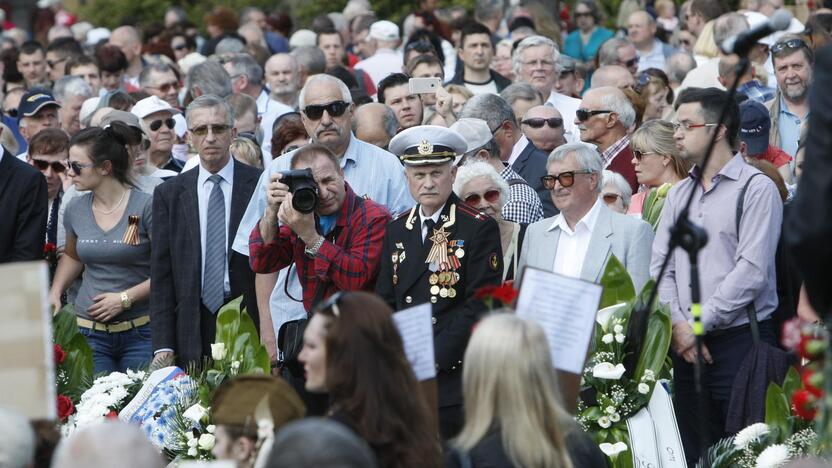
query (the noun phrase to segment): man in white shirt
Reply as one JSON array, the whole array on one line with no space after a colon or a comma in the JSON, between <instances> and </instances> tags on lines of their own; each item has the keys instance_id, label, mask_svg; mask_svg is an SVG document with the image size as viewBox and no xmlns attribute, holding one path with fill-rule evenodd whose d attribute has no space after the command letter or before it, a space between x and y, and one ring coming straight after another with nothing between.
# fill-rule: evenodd
<instances>
[{"instance_id":1,"label":"man in white shirt","mask_svg":"<svg viewBox=\"0 0 832 468\"><path fill-rule=\"evenodd\" d=\"M353 68L364 71L369 75L376 86L384 78L390 74L400 72L403 61L403 57L401 53L396 50L400 41L400 35L398 26L390 21L384 20L375 22L371 25L368 36L365 40L375 42L375 53L371 56L357 63Z\"/></svg>"},{"instance_id":2,"label":"man in white shirt","mask_svg":"<svg viewBox=\"0 0 832 468\"><path fill-rule=\"evenodd\" d=\"M627 30L628 37L635 47L639 59L637 72L641 72L650 68L654 68L666 71L665 61L674 51L672 47L657 39L655 35L657 30L656 22L654 18L645 11L636 11L629 16Z\"/></svg>"},{"instance_id":3,"label":"man in white shirt","mask_svg":"<svg viewBox=\"0 0 832 468\"><path fill-rule=\"evenodd\" d=\"M544 183L551 193L554 204L560 210L560 214L534 223L528 227L517 270L522 272L525 265L594 282L600 281L610 257L614 255L624 265L631 277L637 292L648 282L653 234L651 226L639 219L613 212L600 200L602 161L595 150L583 144L567 144L556 149L549 157Z\"/></svg>"}]
</instances>

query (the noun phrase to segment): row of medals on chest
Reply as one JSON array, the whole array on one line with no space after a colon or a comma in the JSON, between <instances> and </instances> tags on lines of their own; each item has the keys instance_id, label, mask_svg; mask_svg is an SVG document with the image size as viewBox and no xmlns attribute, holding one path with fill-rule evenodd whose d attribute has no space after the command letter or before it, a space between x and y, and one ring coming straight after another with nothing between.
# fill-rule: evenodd
<instances>
[{"instance_id":1,"label":"row of medals on chest","mask_svg":"<svg viewBox=\"0 0 832 468\"><path fill-rule=\"evenodd\" d=\"M457 270L461 267L460 261L465 255L463 240L449 240L444 228L436 229L430 238L433 244L425 262L430 265L431 274L428 279L430 286L431 302L436 304L436 296L443 298L456 298L457 292L454 286L460 281L461 277ZM398 284L397 268L406 259L406 251L392 253L393 273L393 285ZM397 248L403 248L403 245L398 244Z\"/></svg>"}]
</instances>

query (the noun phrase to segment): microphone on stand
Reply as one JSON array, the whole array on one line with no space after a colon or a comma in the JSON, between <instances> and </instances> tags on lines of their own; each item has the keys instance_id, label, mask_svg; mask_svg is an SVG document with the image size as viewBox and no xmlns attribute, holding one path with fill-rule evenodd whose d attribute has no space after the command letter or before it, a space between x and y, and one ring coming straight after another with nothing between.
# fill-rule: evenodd
<instances>
[{"instance_id":1,"label":"microphone on stand","mask_svg":"<svg viewBox=\"0 0 832 468\"><path fill-rule=\"evenodd\" d=\"M787 10L783 9L779 9L766 21L748 30L728 38L721 44L721 50L727 54L736 54L740 56L746 56L753 46L757 44L761 39L775 32L785 30L789 27L793 15Z\"/></svg>"}]
</instances>

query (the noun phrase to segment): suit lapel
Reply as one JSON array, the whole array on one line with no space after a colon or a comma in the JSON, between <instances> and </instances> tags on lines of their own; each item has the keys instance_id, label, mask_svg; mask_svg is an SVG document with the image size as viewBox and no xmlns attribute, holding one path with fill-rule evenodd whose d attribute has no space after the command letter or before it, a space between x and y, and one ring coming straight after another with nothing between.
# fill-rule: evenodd
<instances>
[{"instance_id":1,"label":"suit lapel","mask_svg":"<svg viewBox=\"0 0 832 468\"><path fill-rule=\"evenodd\" d=\"M1 160L0 158L0 198L6 190L11 184L12 170L12 166L13 162L9 159L17 157L12 155L8 152L3 151L3 155Z\"/></svg>"},{"instance_id":2,"label":"suit lapel","mask_svg":"<svg viewBox=\"0 0 832 468\"><path fill-rule=\"evenodd\" d=\"M528 163L529 158L532 151L532 146L528 143L523 150L518 156L514 163L512 164L512 168L518 173L522 175Z\"/></svg>"},{"instance_id":3,"label":"suit lapel","mask_svg":"<svg viewBox=\"0 0 832 468\"><path fill-rule=\"evenodd\" d=\"M557 248L561 230L557 229L547 230L543 233L544 242L543 245L548 246L552 246L552 248L543 248L534 254L535 261L529 262L541 269L548 271L552 271L557 253Z\"/></svg>"},{"instance_id":4,"label":"suit lapel","mask_svg":"<svg viewBox=\"0 0 832 468\"><path fill-rule=\"evenodd\" d=\"M612 226L611 213L605 206L601 206L592 234L585 259L583 265L581 275L582 279L594 282L598 282L605 266L611 247Z\"/></svg>"},{"instance_id":5,"label":"suit lapel","mask_svg":"<svg viewBox=\"0 0 832 468\"><path fill-rule=\"evenodd\" d=\"M198 186L198 179L199 169L198 168L183 173L176 177L180 178L184 188L180 193L181 198L180 208L178 211L181 215L191 240L189 244L193 250L191 258L196 260L197 284L201 284L201 264L202 254L198 197L197 192L200 188Z\"/></svg>"}]
</instances>

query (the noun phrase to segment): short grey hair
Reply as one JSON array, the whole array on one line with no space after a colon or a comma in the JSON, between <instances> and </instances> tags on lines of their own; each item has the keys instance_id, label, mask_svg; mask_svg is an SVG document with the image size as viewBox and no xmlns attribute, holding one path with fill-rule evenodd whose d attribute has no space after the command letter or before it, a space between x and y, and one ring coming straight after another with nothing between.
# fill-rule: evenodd
<instances>
[{"instance_id":1,"label":"short grey hair","mask_svg":"<svg viewBox=\"0 0 832 468\"><path fill-rule=\"evenodd\" d=\"M465 153L464 156L466 161L477 160L472 158L481 150L485 149L484 150L488 151L490 159L496 159L500 160L501 153L500 150L499 145L496 140L492 137L490 140L480 147Z\"/></svg>"},{"instance_id":2,"label":"short grey hair","mask_svg":"<svg viewBox=\"0 0 832 468\"><path fill-rule=\"evenodd\" d=\"M94 466L105 466L112 465L113 460L120 460L118 466L125 468L162 468L164 464L158 452L141 430L136 426L118 420L103 422L87 427L70 437L62 440L55 451L52 468L84 468ZM124 454L131 455L124 458Z\"/></svg>"},{"instance_id":3,"label":"short grey hair","mask_svg":"<svg viewBox=\"0 0 832 468\"><path fill-rule=\"evenodd\" d=\"M257 12L265 14L261 8L253 6L249 6L244 8L241 12L240 17L240 24L243 25L251 21L250 15Z\"/></svg>"},{"instance_id":4,"label":"short grey hair","mask_svg":"<svg viewBox=\"0 0 832 468\"><path fill-rule=\"evenodd\" d=\"M735 12L731 12L722 15L714 21L713 33L713 37L717 47L720 47L722 43L730 37L734 36L746 31L750 28L748 20L743 14Z\"/></svg>"},{"instance_id":5,"label":"short grey hair","mask_svg":"<svg viewBox=\"0 0 832 468\"><path fill-rule=\"evenodd\" d=\"M226 37L221 40L217 44L214 51L214 55L236 54L244 52L246 48L245 43L239 39L235 37Z\"/></svg>"},{"instance_id":6,"label":"short grey hair","mask_svg":"<svg viewBox=\"0 0 832 468\"><path fill-rule=\"evenodd\" d=\"M347 86L339 79L333 76L324 74L319 74L310 78L300 91L298 98L298 108L302 111L306 107L305 96L308 89L318 84L322 84L326 82L334 84L338 87L341 93L342 100L347 103L352 103L352 100L350 92Z\"/></svg>"},{"instance_id":7,"label":"short grey hair","mask_svg":"<svg viewBox=\"0 0 832 468\"><path fill-rule=\"evenodd\" d=\"M547 37L538 35L534 35L524 38L518 45L512 55L512 63L513 69L516 74L519 74L522 64L522 53L527 49L533 47L544 45L551 47L553 51L552 56L552 60L555 65L557 64L560 54L557 44L552 40Z\"/></svg>"},{"instance_id":8,"label":"short grey hair","mask_svg":"<svg viewBox=\"0 0 832 468\"><path fill-rule=\"evenodd\" d=\"M150 78L152 73L172 73L177 76L175 72L171 66L165 63L159 62L153 62L144 66L138 77L140 87L145 88L153 85Z\"/></svg>"},{"instance_id":9,"label":"short grey hair","mask_svg":"<svg viewBox=\"0 0 832 468\"><path fill-rule=\"evenodd\" d=\"M692 54L686 51L679 51L672 54L667 60L667 74L670 82L681 84L688 73L696 67L696 61Z\"/></svg>"},{"instance_id":10,"label":"short grey hair","mask_svg":"<svg viewBox=\"0 0 832 468\"><path fill-rule=\"evenodd\" d=\"M67 98L77 96L88 98L92 96L92 88L84 79L79 76L73 76L72 75L62 77L56 81L53 91L54 97L59 103L64 103Z\"/></svg>"},{"instance_id":11,"label":"short grey hair","mask_svg":"<svg viewBox=\"0 0 832 468\"><path fill-rule=\"evenodd\" d=\"M583 143L568 143L558 147L552 151L547 160L547 167L555 162L563 162L570 154L574 155L581 169L590 171L599 175L599 182L595 190L600 193L602 187L601 178L601 174L603 170L603 164L602 159L597 150Z\"/></svg>"},{"instance_id":12,"label":"short grey hair","mask_svg":"<svg viewBox=\"0 0 832 468\"><path fill-rule=\"evenodd\" d=\"M519 99L530 101L537 99L542 103L544 102L542 94L531 85L524 82L518 82L510 85L503 89L498 95L505 100L511 107Z\"/></svg>"},{"instance_id":13,"label":"short grey hair","mask_svg":"<svg viewBox=\"0 0 832 468\"><path fill-rule=\"evenodd\" d=\"M0 436L0 467L17 468L22 468L30 466L33 462L35 451L35 434L28 420L21 414L7 407L0 407L0 432L2 432L2 436Z\"/></svg>"},{"instance_id":14,"label":"short grey hair","mask_svg":"<svg viewBox=\"0 0 832 468\"><path fill-rule=\"evenodd\" d=\"M499 204L501 209L508 201L510 194L510 188L508 183L499 175L491 164L481 161L471 161L464 164L458 168L454 184L454 192L459 195L467 183L478 177L488 177L491 181L499 190L501 194Z\"/></svg>"},{"instance_id":15,"label":"short grey hair","mask_svg":"<svg viewBox=\"0 0 832 468\"><path fill-rule=\"evenodd\" d=\"M224 68L217 62L213 60L208 60L192 67L186 76L185 85L188 93L192 93L194 88L198 87L203 94L213 94L222 98L229 96L232 92L232 88L230 76Z\"/></svg>"},{"instance_id":16,"label":"short grey hair","mask_svg":"<svg viewBox=\"0 0 832 468\"><path fill-rule=\"evenodd\" d=\"M619 49L628 45L632 45L632 42L626 38L613 38L604 42L598 50L598 56L599 66L610 65L619 65Z\"/></svg>"},{"instance_id":17,"label":"short grey hair","mask_svg":"<svg viewBox=\"0 0 832 468\"><path fill-rule=\"evenodd\" d=\"M484 120L487 124L492 133L505 121L509 121L513 127L516 127L516 117L510 105L502 97L492 94L480 94L471 98L465 103L461 112L458 118L474 118Z\"/></svg>"},{"instance_id":18,"label":"short grey hair","mask_svg":"<svg viewBox=\"0 0 832 468\"><path fill-rule=\"evenodd\" d=\"M256 84L260 84L263 79L264 73L263 69L251 55L243 53L232 55L232 57L227 62L231 67L233 75L243 75L247 76L249 81Z\"/></svg>"},{"instance_id":19,"label":"short grey hair","mask_svg":"<svg viewBox=\"0 0 832 468\"><path fill-rule=\"evenodd\" d=\"M500 18L503 16L505 4L503 0L479 0L475 1L474 16L476 20L481 22L487 20Z\"/></svg>"},{"instance_id":20,"label":"short grey hair","mask_svg":"<svg viewBox=\"0 0 832 468\"><path fill-rule=\"evenodd\" d=\"M322 50L315 46L300 46L291 51L289 54L295 58L299 66L305 70L308 76L311 75L315 75L324 73L326 69L326 58Z\"/></svg>"},{"instance_id":21,"label":"short grey hair","mask_svg":"<svg viewBox=\"0 0 832 468\"><path fill-rule=\"evenodd\" d=\"M632 188L625 178L621 174L606 169L602 171L601 183L600 186L603 192L603 187L610 184L615 186L622 196L622 203L625 210L629 208L632 195Z\"/></svg>"},{"instance_id":22,"label":"short grey hair","mask_svg":"<svg viewBox=\"0 0 832 468\"><path fill-rule=\"evenodd\" d=\"M210 94L206 94L198 97L189 104L186 110L186 121L190 129L191 116L194 111L200 109L221 107L226 113L226 123L231 126L233 126L235 121L235 114L233 108L225 99L215 95Z\"/></svg>"},{"instance_id":23,"label":"short grey hair","mask_svg":"<svg viewBox=\"0 0 832 468\"><path fill-rule=\"evenodd\" d=\"M619 120L624 127L628 129L635 123L636 113L630 101L623 92L615 88L615 92L612 91L603 93L600 100L602 109L608 110L617 114Z\"/></svg>"}]
</instances>

